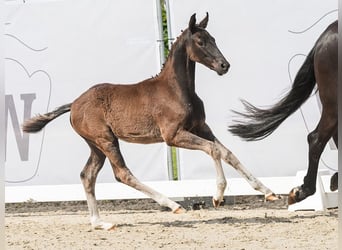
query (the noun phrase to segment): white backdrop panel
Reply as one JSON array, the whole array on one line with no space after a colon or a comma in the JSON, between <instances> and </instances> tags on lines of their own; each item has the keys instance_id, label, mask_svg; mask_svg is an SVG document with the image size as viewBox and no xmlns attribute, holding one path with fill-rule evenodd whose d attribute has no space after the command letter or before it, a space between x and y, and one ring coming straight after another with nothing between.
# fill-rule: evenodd
<instances>
[{"instance_id":1,"label":"white backdrop panel","mask_svg":"<svg viewBox=\"0 0 342 250\"><path fill-rule=\"evenodd\" d=\"M133 83L150 77L160 71L159 39L156 0L144 1L136 0L128 1L109 1L74 0L68 1L6 1L5 41L6 99L7 120L6 181L7 186L34 185L80 184L79 174L88 158L89 150L85 142L74 132L69 123L69 113L50 123L46 128L44 133L32 134L27 137L20 132L20 125L24 119L38 113L44 113L64 104L71 102L92 85L103 82L122 83ZM122 143L121 149L127 164L135 175L142 180L168 180L166 155L166 148L164 144L142 145ZM113 182L115 178L107 161L99 177L98 182Z\"/></svg>"},{"instance_id":2,"label":"white backdrop panel","mask_svg":"<svg viewBox=\"0 0 342 250\"><path fill-rule=\"evenodd\" d=\"M236 154L243 164L257 176L294 176L298 170L307 169L307 135L316 125L320 116L319 106L315 95L302 107L301 112L297 112L285 121L270 137L258 142L245 142L227 132L227 127L234 118L231 109L242 111L242 106L238 99L245 99L258 106L272 105L291 87L291 81L308 53L323 30L332 22L337 19L337 2L333 0L324 1L316 0L294 1L296 0L282 1L263 0L257 1L209 0L173 0L169 1L172 37L176 37L182 29L186 28L190 17L193 13L197 13L198 22L209 12L209 23L207 29L216 39L216 43L231 65L229 72L225 76L220 76L201 65L196 66L196 88L197 92L204 102L208 123L217 137ZM180 150L180 169L181 179L208 179L216 177L212 159L203 152L184 150ZM333 145L329 144L324 151L320 167L328 167L337 170L337 151ZM239 177L231 167L224 167L227 177Z\"/></svg>"}]
</instances>

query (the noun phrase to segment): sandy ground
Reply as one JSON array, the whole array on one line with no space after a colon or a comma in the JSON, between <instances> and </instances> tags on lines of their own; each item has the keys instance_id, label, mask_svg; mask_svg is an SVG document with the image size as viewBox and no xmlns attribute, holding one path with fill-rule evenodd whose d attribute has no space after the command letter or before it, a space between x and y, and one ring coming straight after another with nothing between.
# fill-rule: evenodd
<instances>
[{"instance_id":1,"label":"sandy ground","mask_svg":"<svg viewBox=\"0 0 342 250\"><path fill-rule=\"evenodd\" d=\"M130 249L235 249L239 250L260 249L301 249L320 250L327 249L331 250L338 249L338 209L333 209L323 212L306 211L294 212L287 211L285 200L274 203L264 203L261 197L254 196L252 197L236 197L230 205L225 205L215 209L206 201L184 205L188 210L185 214L177 215L162 209L151 200L111 201L104 201L100 202L101 215L104 220L118 224L116 230L110 231L92 230L89 223L87 207L85 202L37 203L7 204L5 222L7 249Z\"/></svg>"}]
</instances>

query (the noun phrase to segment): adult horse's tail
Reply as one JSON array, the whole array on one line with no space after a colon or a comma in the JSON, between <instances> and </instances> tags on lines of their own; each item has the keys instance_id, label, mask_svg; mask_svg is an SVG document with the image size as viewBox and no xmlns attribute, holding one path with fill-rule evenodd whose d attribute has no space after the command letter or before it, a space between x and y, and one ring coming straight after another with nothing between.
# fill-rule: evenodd
<instances>
[{"instance_id":1,"label":"adult horse's tail","mask_svg":"<svg viewBox=\"0 0 342 250\"><path fill-rule=\"evenodd\" d=\"M27 120L23 122L22 129L23 131L29 133L34 133L38 132L46 126L46 124L63 114L70 111L71 109L71 103L64 105L57 108L54 111L47 113L43 115L39 114L38 115Z\"/></svg>"},{"instance_id":2,"label":"adult horse's tail","mask_svg":"<svg viewBox=\"0 0 342 250\"><path fill-rule=\"evenodd\" d=\"M254 106L248 102L243 100L242 101L247 112L244 113L233 111L247 120L241 121L235 121L236 124L229 126L228 130L233 134L238 136L248 141L254 141L263 139L271 134L283 121L297 110L310 96L316 84L313 61L314 62L315 46L310 52L305 61L299 70L296 76L291 90L277 103L272 106L268 109L261 109Z\"/></svg>"}]
</instances>

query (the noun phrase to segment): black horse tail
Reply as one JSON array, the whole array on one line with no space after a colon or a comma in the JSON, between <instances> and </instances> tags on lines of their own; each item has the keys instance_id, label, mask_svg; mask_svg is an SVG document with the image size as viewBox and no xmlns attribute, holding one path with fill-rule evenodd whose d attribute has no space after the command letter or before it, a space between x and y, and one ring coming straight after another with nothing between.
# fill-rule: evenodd
<instances>
[{"instance_id":1,"label":"black horse tail","mask_svg":"<svg viewBox=\"0 0 342 250\"><path fill-rule=\"evenodd\" d=\"M34 133L38 132L44 128L47 124L48 123L61 115L71 110L71 103L64 105L57 108L53 111L45 114L44 115L38 114L38 115L27 120L23 122L22 129L23 131L29 133Z\"/></svg>"},{"instance_id":2,"label":"black horse tail","mask_svg":"<svg viewBox=\"0 0 342 250\"><path fill-rule=\"evenodd\" d=\"M247 113L232 111L246 120L242 121L234 121L236 124L229 126L228 130L233 134L238 136L247 141L254 141L263 139L275 131L279 125L298 109L310 96L316 84L316 81L314 73L314 60L315 46L310 52L297 74L291 89L280 101L272 106L268 109L261 109L256 107L244 100L241 100Z\"/></svg>"}]
</instances>

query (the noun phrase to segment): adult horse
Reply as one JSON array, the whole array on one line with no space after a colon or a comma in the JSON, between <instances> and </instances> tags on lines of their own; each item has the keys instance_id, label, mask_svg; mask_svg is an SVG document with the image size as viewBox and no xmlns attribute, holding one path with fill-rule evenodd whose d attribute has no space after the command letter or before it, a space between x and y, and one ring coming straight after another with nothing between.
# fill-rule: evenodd
<instances>
[{"instance_id":1,"label":"adult horse","mask_svg":"<svg viewBox=\"0 0 342 250\"><path fill-rule=\"evenodd\" d=\"M246 113L234 112L248 120L240 121L229 127L229 131L248 141L260 140L270 135L282 122L299 108L310 96L316 84L319 92L319 96L322 104L322 112L320 120L316 128L307 136L309 147L309 164L307 172L302 185L291 189L287 203L291 204L302 201L309 196L314 194L316 190L316 183L319 159L324 148L331 136L337 146L338 144L338 119L337 90L338 36L338 22L336 21L327 27L325 31L320 36L296 75L292 88L281 100L269 109L261 109L256 107L245 101L243 103L246 109ZM331 180L331 190L337 189L337 174L335 174Z\"/></svg>"},{"instance_id":2,"label":"adult horse","mask_svg":"<svg viewBox=\"0 0 342 250\"><path fill-rule=\"evenodd\" d=\"M203 151L212 157L215 163L217 175L217 192L213 199L213 203L216 208L223 199L226 181L221 164L221 159L232 166L245 177L254 188L265 194L267 200L277 199L273 192L265 186L243 167L236 157L218 141L206 123L203 102L195 92L195 62L198 62L215 71L220 75L227 73L230 65L216 46L215 40L205 29L208 22L208 14L198 25L194 14L190 19L188 27L178 38L173 45L168 58L160 74L154 77L135 84L125 85L104 83L93 86L73 102L60 107L53 111L43 115L39 115L26 121L23 125L23 132L38 132L49 122L66 112L71 112L71 125L78 134L85 139L91 150L90 156L81 174L81 179L84 186L91 218L91 223L94 228L111 229L113 225L100 220L95 197L95 184L96 178L104 163L106 157L109 160L116 179L144 193L163 206L169 207L173 212L178 213L183 211L180 205L145 185L135 178L126 165L120 152L119 139L135 143L152 143L165 142L171 146Z\"/></svg>"}]
</instances>

